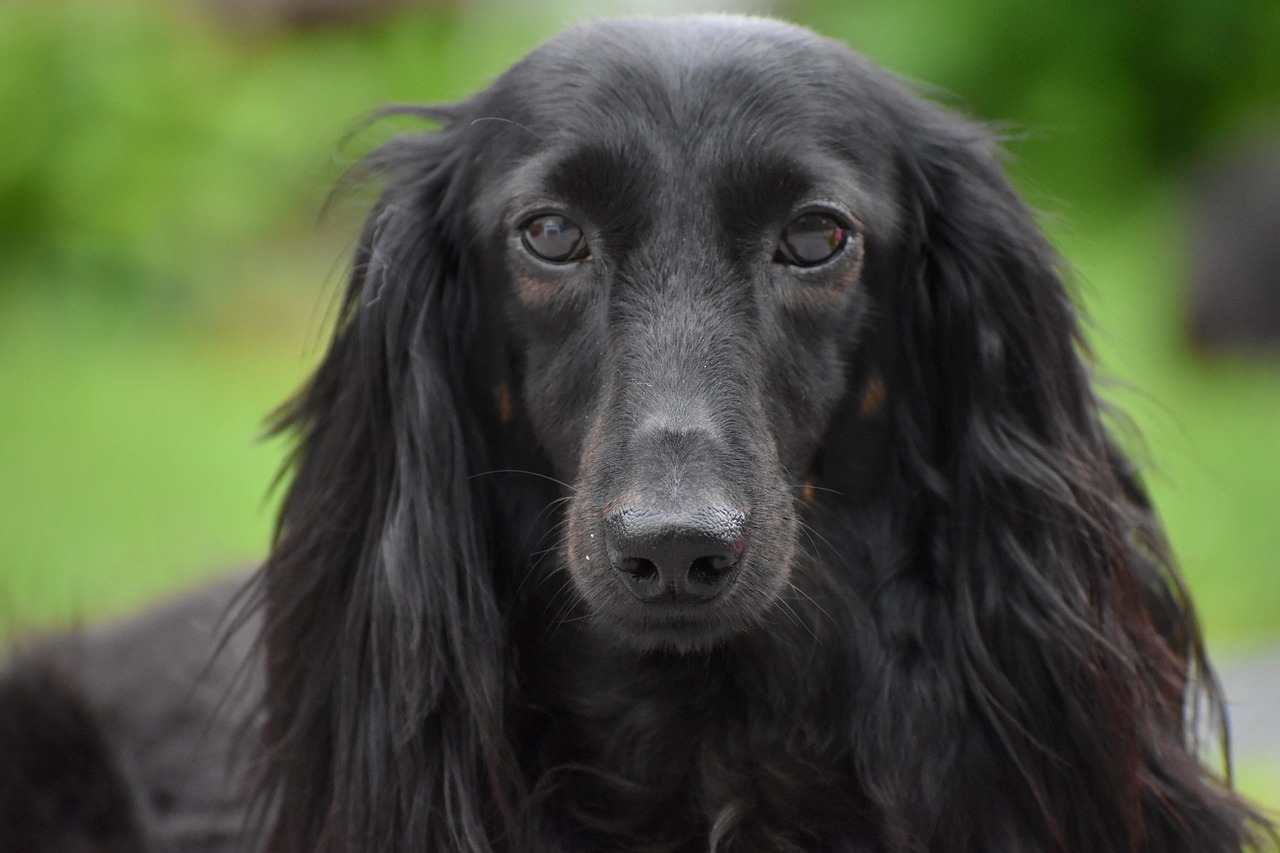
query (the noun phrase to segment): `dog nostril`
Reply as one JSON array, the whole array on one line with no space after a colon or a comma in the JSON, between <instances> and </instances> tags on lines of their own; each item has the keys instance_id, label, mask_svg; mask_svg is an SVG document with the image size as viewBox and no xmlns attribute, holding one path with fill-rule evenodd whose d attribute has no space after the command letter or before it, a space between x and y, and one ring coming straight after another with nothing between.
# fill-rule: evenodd
<instances>
[{"instance_id":1,"label":"dog nostril","mask_svg":"<svg viewBox=\"0 0 1280 853\"><path fill-rule=\"evenodd\" d=\"M700 556L691 563L689 570L689 578L697 584L708 585L717 584L725 574L736 566L736 560L722 555Z\"/></svg>"},{"instance_id":2,"label":"dog nostril","mask_svg":"<svg viewBox=\"0 0 1280 853\"><path fill-rule=\"evenodd\" d=\"M644 558L633 557L623 559L618 566L619 570L639 581L648 581L657 578L659 574L658 569L652 561Z\"/></svg>"}]
</instances>

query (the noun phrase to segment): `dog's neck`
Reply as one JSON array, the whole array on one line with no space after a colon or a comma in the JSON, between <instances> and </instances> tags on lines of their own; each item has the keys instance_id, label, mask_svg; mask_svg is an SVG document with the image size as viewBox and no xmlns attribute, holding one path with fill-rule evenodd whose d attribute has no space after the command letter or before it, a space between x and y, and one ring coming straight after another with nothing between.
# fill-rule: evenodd
<instances>
[{"instance_id":1,"label":"dog's neck","mask_svg":"<svg viewBox=\"0 0 1280 853\"><path fill-rule=\"evenodd\" d=\"M718 815L744 815L742 832L777 832L819 833L837 823L845 835L867 829L872 822L849 804L863 802L850 758L828 743L818 743L819 729L803 723L816 717L849 718L848 674L834 671L854 665L831 654L843 645L826 642L796 614L781 610L776 618L715 649L690 653L633 650L608 635L607 628L584 621L563 623L534 647L519 650L516 678L521 685L521 707L514 710L514 742L522 745L520 758L535 801L556 805L547 819L604 845L619 837L645 837L643 833L669 834L675 851L687 840L701 850ZM777 667L781 648L794 658L790 667ZM799 801L793 796L798 789L811 792ZM826 647L826 654L814 654L817 643Z\"/></svg>"}]
</instances>

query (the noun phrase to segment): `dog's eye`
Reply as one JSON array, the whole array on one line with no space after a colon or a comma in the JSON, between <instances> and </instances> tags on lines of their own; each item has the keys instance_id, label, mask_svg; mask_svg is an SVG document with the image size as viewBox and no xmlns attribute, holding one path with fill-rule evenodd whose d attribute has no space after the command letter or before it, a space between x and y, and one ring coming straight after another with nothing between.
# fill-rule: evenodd
<instances>
[{"instance_id":1,"label":"dog's eye","mask_svg":"<svg viewBox=\"0 0 1280 853\"><path fill-rule=\"evenodd\" d=\"M844 248L849 238L849 231L837 218L825 213L807 213L796 218L783 229L774 262L803 267L809 267L821 264L832 258Z\"/></svg>"},{"instance_id":2,"label":"dog's eye","mask_svg":"<svg viewBox=\"0 0 1280 853\"><path fill-rule=\"evenodd\" d=\"M581 228L571 220L563 216L554 214L545 214L534 217L523 224L521 231L522 240L525 247L531 254L545 261L560 264L583 260L590 255L589 247Z\"/></svg>"}]
</instances>

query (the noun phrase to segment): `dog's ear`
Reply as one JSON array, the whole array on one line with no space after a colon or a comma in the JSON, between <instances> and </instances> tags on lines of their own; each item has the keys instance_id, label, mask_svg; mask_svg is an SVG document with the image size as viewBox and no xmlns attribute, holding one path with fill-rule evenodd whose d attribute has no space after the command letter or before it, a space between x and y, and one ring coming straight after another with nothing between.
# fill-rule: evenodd
<instances>
[{"instance_id":1,"label":"dog's ear","mask_svg":"<svg viewBox=\"0 0 1280 853\"><path fill-rule=\"evenodd\" d=\"M1005 812L1028 832L1037 849L1131 850L1164 833L1183 832L1216 851L1244 825L1223 826L1242 813L1221 791L1207 786L1184 737L1184 700L1198 701L1188 671L1203 663L1196 624L1142 490L1100 419L1072 300L1058 258L1000 169L997 147L986 130L939 110L921 107L901 145L900 184L906 217L900 274L888 299L886 385L892 436L894 511L911 552L877 590L877 621L890 646L882 679L887 731L900 732L901 742L880 747L884 765L902 767L896 809L906 826L935 826L942 789L969 791L974 814ZM982 802L993 790L1012 793L1012 803ZM973 827L934 827L938 833L973 833Z\"/></svg>"},{"instance_id":2,"label":"dog's ear","mask_svg":"<svg viewBox=\"0 0 1280 853\"><path fill-rule=\"evenodd\" d=\"M380 178L386 187L364 226L330 346L309 384L277 416L276 427L296 437L292 475L271 554L259 578L267 670L266 771L260 790L264 819L272 823L270 850L487 850L503 794L506 761L501 731L505 639L493 587L484 480L472 476L485 465L483 441L467 387L467 363L479 321L475 282L469 280L466 202L469 180L466 105L417 111L443 124L440 131L399 137L367 158L364 176Z\"/></svg>"}]
</instances>

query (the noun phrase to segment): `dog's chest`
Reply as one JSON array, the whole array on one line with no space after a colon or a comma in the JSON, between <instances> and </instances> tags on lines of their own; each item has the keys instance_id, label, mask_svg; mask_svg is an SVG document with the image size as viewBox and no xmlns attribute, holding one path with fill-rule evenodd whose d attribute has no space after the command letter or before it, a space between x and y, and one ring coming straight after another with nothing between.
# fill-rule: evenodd
<instances>
[{"instance_id":1,"label":"dog's chest","mask_svg":"<svg viewBox=\"0 0 1280 853\"><path fill-rule=\"evenodd\" d=\"M569 670L561 668L558 696L532 717L526 768L545 819L560 837L574 838L580 849L626 849L625 844L646 838L645 850L691 851L718 850L826 849L823 839L871 836L874 822L845 755L826 755L792 740L793 724L746 690L722 661L647 660L623 662L602 657L580 660Z\"/></svg>"}]
</instances>

